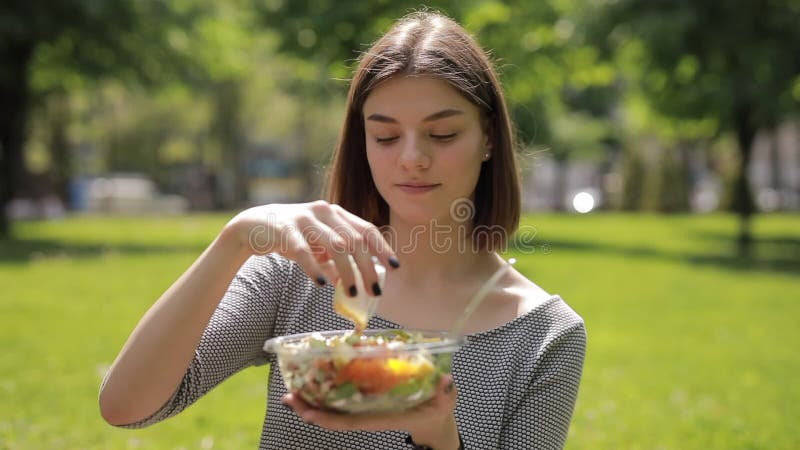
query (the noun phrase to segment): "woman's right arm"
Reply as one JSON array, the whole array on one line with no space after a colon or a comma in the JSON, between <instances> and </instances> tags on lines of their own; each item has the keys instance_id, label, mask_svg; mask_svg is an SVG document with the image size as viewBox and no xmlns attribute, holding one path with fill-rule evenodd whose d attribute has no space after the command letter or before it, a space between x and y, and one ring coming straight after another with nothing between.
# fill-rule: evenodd
<instances>
[{"instance_id":1,"label":"woman's right arm","mask_svg":"<svg viewBox=\"0 0 800 450\"><path fill-rule=\"evenodd\" d=\"M233 228L225 228L193 264L156 302L142 318L130 336L111 367L99 397L101 415L112 425L123 425L140 421L158 410L171 396L181 382L204 330L210 318L237 271L252 253L238 238Z\"/></svg>"},{"instance_id":2,"label":"woman's right arm","mask_svg":"<svg viewBox=\"0 0 800 450\"><path fill-rule=\"evenodd\" d=\"M299 205L271 205L253 208L239 214L226 225L218 236L192 265L151 307L136 326L109 370L99 398L101 414L109 424L120 425L135 423L152 415L170 399L182 381L211 317L240 267L254 254L275 252L297 262L312 279L339 277L348 283L355 279L345 254L353 254L367 286L377 280L370 258L373 254L386 263L393 253L376 228L336 206L321 202ZM321 263L333 259L336 268L333 275L324 271Z\"/></svg>"}]
</instances>

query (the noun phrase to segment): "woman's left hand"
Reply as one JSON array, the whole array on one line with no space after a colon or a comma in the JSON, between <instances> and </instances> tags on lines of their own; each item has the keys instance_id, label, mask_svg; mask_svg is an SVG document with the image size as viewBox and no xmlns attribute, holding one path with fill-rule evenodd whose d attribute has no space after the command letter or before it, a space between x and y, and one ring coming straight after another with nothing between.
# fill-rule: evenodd
<instances>
[{"instance_id":1,"label":"woman's left hand","mask_svg":"<svg viewBox=\"0 0 800 450\"><path fill-rule=\"evenodd\" d=\"M282 400L283 404L287 405L304 421L328 429L341 431L350 430L372 431L401 430L408 432L416 444L425 445L437 449L456 449L459 445L459 437L453 412L456 404L457 393L451 375L445 375L441 379L434 397L428 401L410 410L397 413L384 413L353 415L342 414L325 411L311 406L295 394L287 394Z\"/></svg>"}]
</instances>

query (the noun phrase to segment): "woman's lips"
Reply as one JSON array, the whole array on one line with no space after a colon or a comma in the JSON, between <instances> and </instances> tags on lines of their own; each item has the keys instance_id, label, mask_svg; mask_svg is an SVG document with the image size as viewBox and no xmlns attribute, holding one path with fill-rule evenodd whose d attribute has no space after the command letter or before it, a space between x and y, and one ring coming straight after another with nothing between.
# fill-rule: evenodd
<instances>
[{"instance_id":1,"label":"woman's lips","mask_svg":"<svg viewBox=\"0 0 800 450\"><path fill-rule=\"evenodd\" d=\"M408 194L421 194L426 193L439 187L441 184L398 184L397 187L402 191Z\"/></svg>"}]
</instances>

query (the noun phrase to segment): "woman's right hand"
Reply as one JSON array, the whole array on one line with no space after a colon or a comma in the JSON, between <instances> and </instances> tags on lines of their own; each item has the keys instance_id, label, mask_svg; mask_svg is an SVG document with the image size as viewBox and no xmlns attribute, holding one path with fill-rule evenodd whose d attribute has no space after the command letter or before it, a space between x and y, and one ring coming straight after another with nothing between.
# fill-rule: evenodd
<instances>
[{"instance_id":1,"label":"woman's right hand","mask_svg":"<svg viewBox=\"0 0 800 450\"><path fill-rule=\"evenodd\" d=\"M320 201L301 204L273 204L254 207L237 214L226 226L227 231L232 231L241 245L253 254L277 253L298 263L310 278L320 285L341 279L344 286L355 286L356 278L347 255L352 256L365 284L356 289L364 289L373 295L380 295L379 280L372 261L373 255L385 266L397 268L399 263L393 250L376 226L347 211L338 205ZM353 290L349 289L352 296Z\"/></svg>"},{"instance_id":2,"label":"woman's right hand","mask_svg":"<svg viewBox=\"0 0 800 450\"><path fill-rule=\"evenodd\" d=\"M372 286L380 286L371 258L375 255L382 263L397 267L393 251L375 226L345 211L341 207L320 201L306 204L258 206L244 211L229 221L220 234L198 258L162 295L139 322L112 365L100 394L100 412L108 422L117 425L135 423L151 415L169 400L181 382L193 358L206 326L240 267L251 255L275 252L295 261L315 280L321 284L341 278L345 286L355 286L355 277L347 256L352 255L367 286L376 294Z\"/></svg>"}]
</instances>

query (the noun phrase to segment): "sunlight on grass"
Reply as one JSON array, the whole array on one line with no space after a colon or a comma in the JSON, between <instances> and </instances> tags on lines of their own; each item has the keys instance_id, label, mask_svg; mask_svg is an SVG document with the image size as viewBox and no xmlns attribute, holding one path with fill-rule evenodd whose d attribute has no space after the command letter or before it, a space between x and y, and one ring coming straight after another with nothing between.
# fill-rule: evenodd
<instances>
[{"instance_id":1,"label":"sunlight on grass","mask_svg":"<svg viewBox=\"0 0 800 450\"><path fill-rule=\"evenodd\" d=\"M673 217L600 215L569 218L548 216L525 218L538 229L537 242L549 244L549 254L533 253L520 267L547 290L561 294L587 321L589 344L584 378L568 445L570 449L620 448L633 449L683 449L796 448L800 434L788 418L799 416L800 391L788 382L800 369L794 343L800 341L797 328L800 257L800 222L793 216L762 217L758 223L758 260L745 263L732 255L736 220L724 217Z\"/></svg>"},{"instance_id":2,"label":"sunlight on grass","mask_svg":"<svg viewBox=\"0 0 800 450\"><path fill-rule=\"evenodd\" d=\"M535 232L532 242L509 251L518 257L517 267L550 292L560 294L587 322L589 341L584 377L567 449L623 448L628 449L794 449L800 440L793 417L800 417L800 391L791 381L800 370L794 343L800 341L795 319L800 316L797 294L800 290L800 220L795 216L763 216L754 225L759 240L755 260L745 261L732 256L736 221L727 215L702 217L596 214L584 216L530 215L522 224ZM17 242L0 242L0 318L0 374L0 449L98 449L257 448L264 411L267 368L250 368L236 375L179 416L145 430L119 430L104 424L98 413L96 395L102 376L141 314L199 254L229 217L207 215L173 218L84 218L19 224Z\"/></svg>"}]
</instances>

